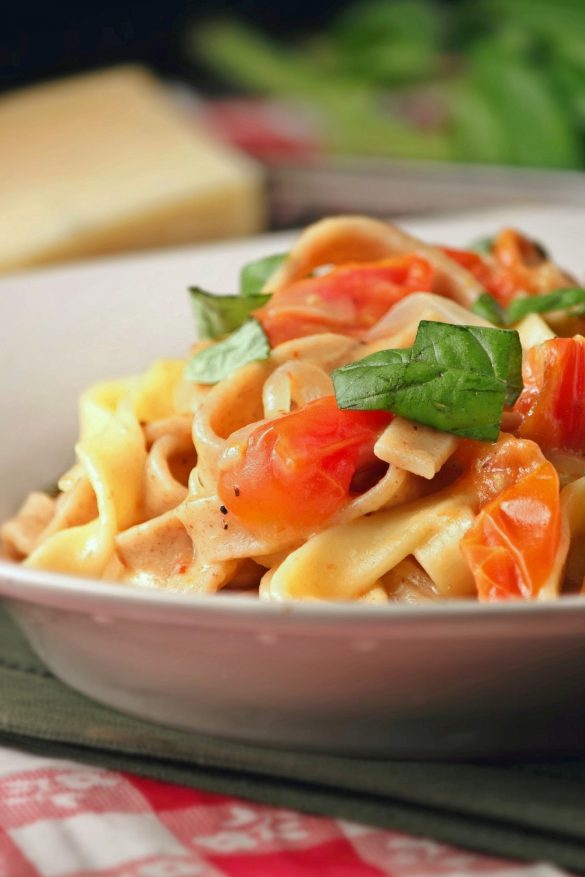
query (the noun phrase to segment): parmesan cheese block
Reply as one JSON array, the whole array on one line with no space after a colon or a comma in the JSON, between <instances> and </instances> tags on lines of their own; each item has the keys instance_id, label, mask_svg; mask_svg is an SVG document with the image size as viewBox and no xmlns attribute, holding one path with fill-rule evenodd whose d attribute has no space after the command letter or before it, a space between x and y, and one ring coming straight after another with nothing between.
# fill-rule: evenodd
<instances>
[{"instance_id":1,"label":"parmesan cheese block","mask_svg":"<svg viewBox=\"0 0 585 877\"><path fill-rule=\"evenodd\" d=\"M23 90L0 99L0 272L95 255L241 235L260 230L263 220L263 191L261 173L254 163L222 144L216 142L177 110L162 84L140 67L121 67Z\"/></svg>"}]
</instances>

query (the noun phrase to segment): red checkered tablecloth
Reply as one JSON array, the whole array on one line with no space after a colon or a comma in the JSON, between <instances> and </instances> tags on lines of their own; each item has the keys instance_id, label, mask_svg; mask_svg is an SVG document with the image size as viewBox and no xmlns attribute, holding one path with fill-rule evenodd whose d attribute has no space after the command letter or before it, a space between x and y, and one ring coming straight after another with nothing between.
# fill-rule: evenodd
<instances>
[{"instance_id":1,"label":"red checkered tablecloth","mask_svg":"<svg viewBox=\"0 0 585 877\"><path fill-rule=\"evenodd\" d=\"M481 874L502 877L557 877L565 872L546 864L528 865L482 856L397 832L260 805L241 800L61 760L43 758L6 748L0 748L0 877L174 877L302 877L316 873L321 877L470 877Z\"/></svg>"}]
</instances>

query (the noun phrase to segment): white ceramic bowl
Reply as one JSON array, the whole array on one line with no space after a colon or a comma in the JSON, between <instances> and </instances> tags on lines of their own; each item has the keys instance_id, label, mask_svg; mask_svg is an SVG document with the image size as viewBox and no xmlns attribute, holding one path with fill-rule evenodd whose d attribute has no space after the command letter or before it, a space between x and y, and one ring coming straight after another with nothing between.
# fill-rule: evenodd
<instances>
[{"instance_id":1,"label":"white ceramic bowl","mask_svg":"<svg viewBox=\"0 0 585 877\"><path fill-rule=\"evenodd\" d=\"M371 755L454 757L573 752L585 750L585 599L565 598L555 603L483 605L454 602L428 607L309 604L271 605L238 596L191 597L76 579L0 563L0 592L37 653L62 680L96 700L158 723L276 746ZM246 242L98 262L20 275L0 282L0 425L0 518L13 512L28 489L49 483L69 464L76 433L76 397L90 381L141 370L155 357L182 354L193 338L185 286L196 282L217 291L233 289L242 262L287 247L288 236L279 235ZM410 223L410 228L431 240L461 245L504 224L517 225L546 243L563 264L582 275L585 212L549 209L492 212L479 217Z\"/></svg>"}]
</instances>

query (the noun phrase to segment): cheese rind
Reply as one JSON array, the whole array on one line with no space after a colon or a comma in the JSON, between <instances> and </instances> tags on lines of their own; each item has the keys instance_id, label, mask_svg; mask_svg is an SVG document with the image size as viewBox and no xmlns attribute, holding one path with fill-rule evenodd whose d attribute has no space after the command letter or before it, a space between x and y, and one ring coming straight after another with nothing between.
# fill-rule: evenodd
<instances>
[{"instance_id":1,"label":"cheese rind","mask_svg":"<svg viewBox=\"0 0 585 877\"><path fill-rule=\"evenodd\" d=\"M123 67L32 88L0 99L0 272L83 257L248 234L260 230L264 217L262 176L256 165L245 157L215 141L179 112L156 79L140 67Z\"/></svg>"}]
</instances>

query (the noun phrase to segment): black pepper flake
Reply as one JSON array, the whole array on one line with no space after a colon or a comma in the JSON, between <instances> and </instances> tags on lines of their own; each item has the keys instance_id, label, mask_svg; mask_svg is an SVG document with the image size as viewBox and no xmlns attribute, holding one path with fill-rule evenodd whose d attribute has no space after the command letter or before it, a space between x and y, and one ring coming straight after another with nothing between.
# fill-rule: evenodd
<instances>
[{"instance_id":1,"label":"black pepper flake","mask_svg":"<svg viewBox=\"0 0 585 877\"><path fill-rule=\"evenodd\" d=\"M233 489L234 491L234 495L237 497L241 496L240 495L240 488L236 486L235 485Z\"/></svg>"},{"instance_id":2,"label":"black pepper flake","mask_svg":"<svg viewBox=\"0 0 585 877\"><path fill-rule=\"evenodd\" d=\"M228 525L227 522L224 521L222 527L223 525L223 530L227 530L228 529Z\"/></svg>"},{"instance_id":3,"label":"black pepper flake","mask_svg":"<svg viewBox=\"0 0 585 877\"><path fill-rule=\"evenodd\" d=\"M222 515L224 515L228 514L228 510L226 506L222 505L221 505L219 509Z\"/></svg>"}]
</instances>

